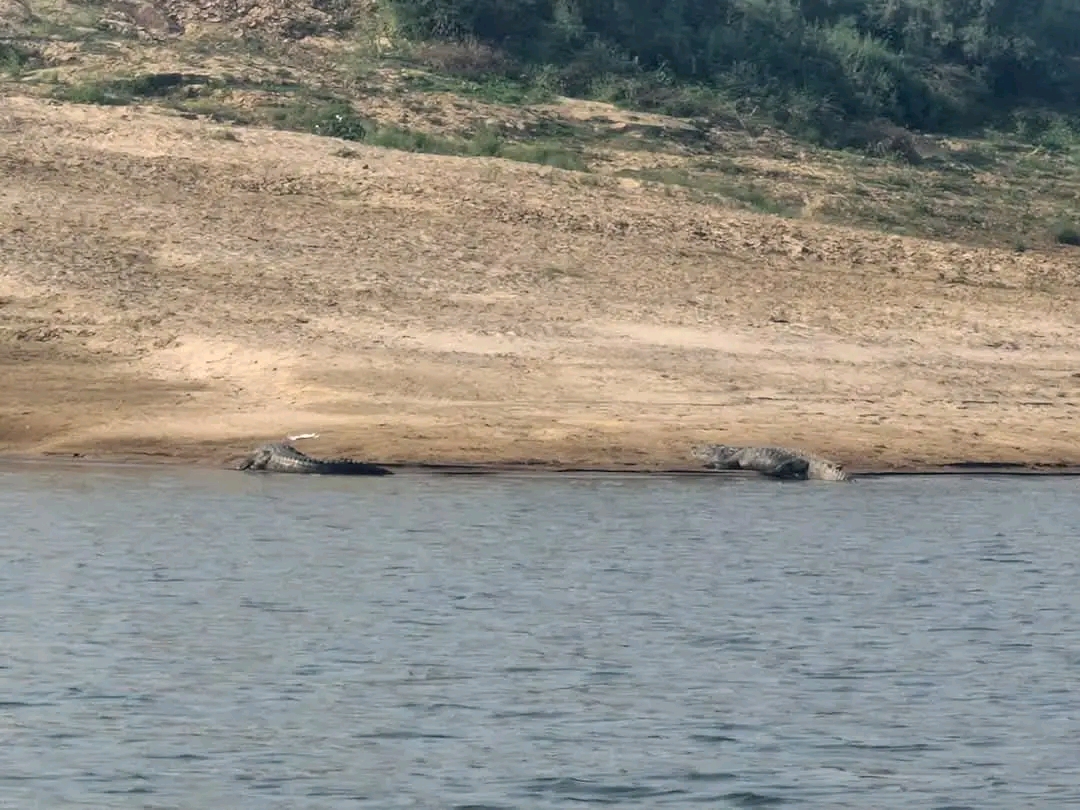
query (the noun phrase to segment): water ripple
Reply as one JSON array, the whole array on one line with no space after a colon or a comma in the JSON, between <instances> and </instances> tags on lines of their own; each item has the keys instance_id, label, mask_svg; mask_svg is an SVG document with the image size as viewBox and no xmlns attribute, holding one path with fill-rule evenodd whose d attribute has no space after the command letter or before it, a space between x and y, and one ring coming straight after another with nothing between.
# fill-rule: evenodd
<instances>
[{"instance_id":1,"label":"water ripple","mask_svg":"<svg viewBox=\"0 0 1080 810\"><path fill-rule=\"evenodd\" d=\"M585 804L637 807L959 808L1080 807L1080 694L1074 675L1080 659L1080 545L1080 479L866 479L857 488L776 486L772 482L625 478L397 477L374 488L363 482L175 470L7 468L0 475L0 805L16 807L227 807L231 810L432 807L484 810L571 808Z\"/></svg>"}]
</instances>

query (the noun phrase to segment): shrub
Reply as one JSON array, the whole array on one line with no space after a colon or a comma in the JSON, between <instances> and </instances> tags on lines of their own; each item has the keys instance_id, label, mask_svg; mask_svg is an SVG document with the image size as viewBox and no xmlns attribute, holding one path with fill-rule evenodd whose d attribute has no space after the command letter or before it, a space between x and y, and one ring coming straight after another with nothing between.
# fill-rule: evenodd
<instances>
[{"instance_id":1,"label":"shrub","mask_svg":"<svg viewBox=\"0 0 1080 810\"><path fill-rule=\"evenodd\" d=\"M1061 223L1054 229L1054 237L1056 242L1060 244L1074 246L1080 246L1080 229L1074 223Z\"/></svg>"}]
</instances>

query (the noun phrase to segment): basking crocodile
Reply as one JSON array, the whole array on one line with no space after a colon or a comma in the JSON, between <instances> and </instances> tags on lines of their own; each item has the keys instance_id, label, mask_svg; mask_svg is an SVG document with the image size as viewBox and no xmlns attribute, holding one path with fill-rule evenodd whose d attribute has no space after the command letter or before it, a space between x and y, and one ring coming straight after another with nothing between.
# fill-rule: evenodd
<instances>
[{"instance_id":1,"label":"basking crocodile","mask_svg":"<svg viewBox=\"0 0 1080 810\"><path fill-rule=\"evenodd\" d=\"M237 469L242 470L256 470L273 472L333 475L365 475L376 476L393 475L392 471L374 464L345 459L320 460L307 456L287 442L263 444L244 460Z\"/></svg>"},{"instance_id":2,"label":"basking crocodile","mask_svg":"<svg viewBox=\"0 0 1080 810\"><path fill-rule=\"evenodd\" d=\"M696 445L690 454L704 462L707 468L717 470L747 470L756 471L771 477L783 479L842 481L849 480L849 476L838 463L785 448L761 446Z\"/></svg>"}]
</instances>

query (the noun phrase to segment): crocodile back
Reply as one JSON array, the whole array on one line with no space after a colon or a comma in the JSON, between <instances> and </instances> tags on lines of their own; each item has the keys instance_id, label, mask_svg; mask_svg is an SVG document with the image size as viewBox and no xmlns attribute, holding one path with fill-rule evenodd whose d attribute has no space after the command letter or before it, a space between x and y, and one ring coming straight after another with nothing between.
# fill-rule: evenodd
<instances>
[{"instance_id":1,"label":"crocodile back","mask_svg":"<svg viewBox=\"0 0 1080 810\"><path fill-rule=\"evenodd\" d=\"M270 446L272 454L266 469L279 472L314 472L319 462L303 453L290 445L282 443L277 443Z\"/></svg>"},{"instance_id":2,"label":"crocodile back","mask_svg":"<svg viewBox=\"0 0 1080 810\"><path fill-rule=\"evenodd\" d=\"M702 461L707 468L718 470L747 470L756 471L771 477L787 479L811 479L835 481L850 480L840 464L791 449L773 446L751 446L747 447L723 445L698 445L691 449L691 454Z\"/></svg>"},{"instance_id":3,"label":"crocodile back","mask_svg":"<svg viewBox=\"0 0 1080 810\"><path fill-rule=\"evenodd\" d=\"M240 465L239 469L261 470L270 472L338 475L361 475L373 476L391 475L391 471L374 464L345 459L320 460L310 457L289 444L282 442L263 444Z\"/></svg>"}]
</instances>

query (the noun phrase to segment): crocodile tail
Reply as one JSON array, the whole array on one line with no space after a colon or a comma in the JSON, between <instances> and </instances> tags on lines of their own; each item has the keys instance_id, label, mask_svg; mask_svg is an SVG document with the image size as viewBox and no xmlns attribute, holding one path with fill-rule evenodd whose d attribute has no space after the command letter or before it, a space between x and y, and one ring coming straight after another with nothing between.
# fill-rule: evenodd
<instances>
[{"instance_id":1,"label":"crocodile tail","mask_svg":"<svg viewBox=\"0 0 1080 810\"><path fill-rule=\"evenodd\" d=\"M346 475L359 475L378 476L393 475L392 471L379 465L347 459L333 459L318 463L316 468L318 472L325 474Z\"/></svg>"}]
</instances>

